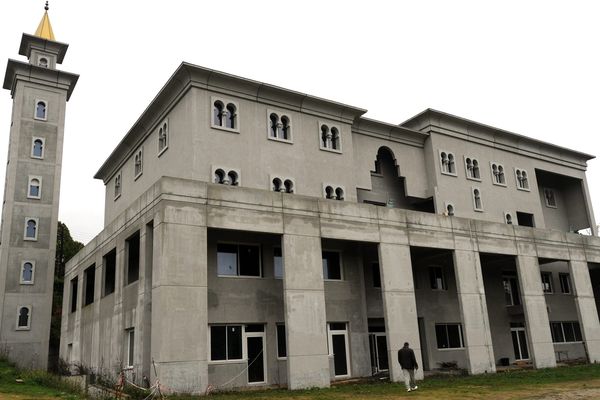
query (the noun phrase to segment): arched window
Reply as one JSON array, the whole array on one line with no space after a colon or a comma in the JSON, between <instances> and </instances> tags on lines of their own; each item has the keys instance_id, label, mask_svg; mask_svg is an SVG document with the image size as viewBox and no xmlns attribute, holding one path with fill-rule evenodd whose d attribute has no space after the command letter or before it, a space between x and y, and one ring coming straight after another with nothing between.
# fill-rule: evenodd
<instances>
[{"instance_id":1,"label":"arched window","mask_svg":"<svg viewBox=\"0 0 600 400\"><path fill-rule=\"evenodd\" d=\"M213 113L213 124L217 126L223 126L224 108L224 104L220 101L216 101L214 102Z\"/></svg>"},{"instance_id":2,"label":"arched window","mask_svg":"<svg viewBox=\"0 0 600 400\"><path fill-rule=\"evenodd\" d=\"M281 120L281 131L282 139L286 140L290 140L291 138L290 125L290 121L288 117L282 115Z\"/></svg>"},{"instance_id":3,"label":"arched window","mask_svg":"<svg viewBox=\"0 0 600 400\"><path fill-rule=\"evenodd\" d=\"M336 200L344 200L344 192L342 188L338 187L335 191L336 195Z\"/></svg>"},{"instance_id":4,"label":"arched window","mask_svg":"<svg viewBox=\"0 0 600 400\"><path fill-rule=\"evenodd\" d=\"M328 185L325 189L325 197L328 199L334 199L335 197L335 195L333 187L329 186Z\"/></svg>"},{"instance_id":5,"label":"arched window","mask_svg":"<svg viewBox=\"0 0 600 400\"><path fill-rule=\"evenodd\" d=\"M525 189L529 189L529 187L527 173L526 171L522 171L522 187Z\"/></svg>"},{"instance_id":6,"label":"arched window","mask_svg":"<svg viewBox=\"0 0 600 400\"><path fill-rule=\"evenodd\" d=\"M43 158L44 144L43 140L39 138L35 138L33 142L32 147L32 156L36 158Z\"/></svg>"},{"instance_id":7,"label":"arched window","mask_svg":"<svg viewBox=\"0 0 600 400\"><path fill-rule=\"evenodd\" d=\"M512 218L511 214L507 213L506 212L505 217L506 224L512 224L513 222L512 223Z\"/></svg>"},{"instance_id":8,"label":"arched window","mask_svg":"<svg viewBox=\"0 0 600 400\"><path fill-rule=\"evenodd\" d=\"M47 106L45 102L40 100L36 103L35 118L37 119L46 120L47 110Z\"/></svg>"},{"instance_id":9,"label":"arched window","mask_svg":"<svg viewBox=\"0 0 600 400\"><path fill-rule=\"evenodd\" d=\"M457 173L456 172L456 170L454 156L452 153L449 153L448 156L448 173L453 174Z\"/></svg>"},{"instance_id":10,"label":"arched window","mask_svg":"<svg viewBox=\"0 0 600 400\"><path fill-rule=\"evenodd\" d=\"M446 152L441 152L440 155L441 169L442 173L449 173L448 164L448 156Z\"/></svg>"},{"instance_id":11,"label":"arched window","mask_svg":"<svg viewBox=\"0 0 600 400\"><path fill-rule=\"evenodd\" d=\"M284 191L285 189L282 184L282 183L281 179L277 178L274 178L272 182L273 184L273 191L277 192Z\"/></svg>"},{"instance_id":12,"label":"arched window","mask_svg":"<svg viewBox=\"0 0 600 400\"><path fill-rule=\"evenodd\" d=\"M20 307L19 310L18 315L17 328L21 328L24 329L29 328L30 324L30 308L28 307Z\"/></svg>"},{"instance_id":13,"label":"arched window","mask_svg":"<svg viewBox=\"0 0 600 400\"><path fill-rule=\"evenodd\" d=\"M214 183L223 184L225 183L225 172L221 169L216 169L214 175Z\"/></svg>"},{"instance_id":14,"label":"arched window","mask_svg":"<svg viewBox=\"0 0 600 400\"><path fill-rule=\"evenodd\" d=\"M26 221L25 237L28 239L37 239L37 223L34 219L30 219Z\"/></svg>"},{"instance_id":15,"label":"arched window","mask_svg":"<svg viewBox=\"0 0 600 400\"><path fill-rule=\"evenodd\" d=\"M136 154L134 158L134 175L136 178L142 174L143 170L143 152L141 148Z\"/></svg>"},{"instance_id":16,"label":"arched window","mask_svg":"<svg viewBox=\"0 0 600 400\"><path fill-rule=\"evenodd\" d=\"M454 216L454 206L451 204L447 204L446 209L447 215L450 216Z\"/></svg>"},{"instance_id":17,"label":"arched window","mask_svg":"<svg viewBox=\"0 0 600 400\"><path fill-rule=\"evenodd\" d=\"M44 57L40 57L38 62L38 66L46 68L48 68L48 59Z\"/></svg>"},{"instance_id":18,"label":"arched window","mask_svg":"<svg viewBox=\"0 0 600 400\"><path fill-rule=\"evenodd\" d=\"M483 209L482 206L482 202L480 190L475 188L474 190L473 188L473 194L474 208L479 211Z\"/></svg>"},{"instance_id":19,"label":"arched window","mask_svg":"<svg viewBox=\"0 0 600 400\"><path fill-rule=\"evenodd\" d=\"M287 193L294 193L294 186L293 182L289 179L287 179L284 181L285 191Z\"/></svg>"},{"instance_id":20,"label":"arched window","mask_svg":"<svg viewBox=\"0 0 600 400\"><path fill-rule=\"evenodd\" d=\"M37 198L39 199L41 195L40 192L40 180L36 178L31 178L29 184L28 197L33 198Z\"/></svg>"},{"instance_id":21,"label":"arched window","mask_svg":"<svg viewBox=\"0 0 600 400\"><path fill-rule=\"evenodd\" d=\"M122 180L120 171L115 177L114 186L114 197L116 198L121 195L121 189L122 187L121 178Z\"/></svg>"},{"instance_id":22,"label":"arched window","mask_svg":"<svg viewBox=\"0 0 600 400\"><path fill-rule=\"evenodd\" d=\"M327 148L329 147L330 142L331 138L331 135L329 131L329 127L326 125L321 125L321 139L322 147Z\"/></svg>"},{"instance_id":23,"label":"arched window","mask_svg":"<svg viewBox=\"0 0 600 400\"><path fill-rule=\"evenodd\" d=\"M498 168L498 182L501 184L505 184L505 182L504 169L502 165L499 165Z\"/></svg>"},{"instance_id":24,"label":"arched window","mask_svg":"<svg viewBox=\"0 0 600 400\"><path fill-rule=\"evenodd\" d=\"M160 153L165 150L168 146L168 126L166 122L159 128L158 141L158 149L159 153Z\"/></svg>"},{"instance_id":25,"label":"arched window","mask_svg":"<svg viewBox=\"0 0 600 400\"><path fill-rule=\"evenodd\" d=\"M229 184L233 186L237 186L239 182L238 181L238 176L237 172L233 171L230 171L228 172Z\"/></svg>"},{"instance_id":26,"label":"arched window","mask_svg":"<svg viewBox=\"0 0 600 400\"><path fill-rule=\"evenodd\" d=\"M466 158L465 160L467 172L467 176L469 177L473 177L473 163L471 159L470 158Z\"/></svg>"},{"instance_id":27,"label":"arched window","mask_svg":"<svg viewBox=\"0 0 600 400\"><path fill-rule=\"evenodd\" d=\"M278 127L279 123L279 119L277 115L278 114L272 113L269 118L270 120L270 136L274 138L277 138L279 129Z\"/></svg>"},{"instance_id":28,"label":"arched window","mask_svg":"<svg viewBox=\"0 0 600 400\"><path fill-rule=\"evenodd\" d=\"M340 137L339 132L337 128L333 127L331 130L331 148L335 150L339 150L340 148Z\"/></svg>"},{"instance_id":29,"label":"arched window","mask_svg":"<svg viewBox=\"0 0 600 400\"><path fill-rule=\"evenodd\" d=\"M28 284L33 283L33 278L34 268L32 263L27 261L23 263L22 267L21 276L21 283L25 283Z\"/></svg>"},{"instance_id":30,"label":"arched window","mask_svg":"<svg viewBox=\"0 0 600 400\"><path fill-rule=\"evenodd\" d=\"M473 167L473 178L477 179L481 179L479 166L477 160L473 159L472 163Z\"/></svg>"},{"instance_id":31,"label":"arched window","mask_svg":"<svg viewBox=\"0 0 600 400\"><path fill-rule=\"evenodd\" d=\"M237 128L237 124L236 117L237 117L235 104L229 103L226 108L227 112L226 125L227 128L231 129L235 129Z\"/></svg>"}]
</instances>

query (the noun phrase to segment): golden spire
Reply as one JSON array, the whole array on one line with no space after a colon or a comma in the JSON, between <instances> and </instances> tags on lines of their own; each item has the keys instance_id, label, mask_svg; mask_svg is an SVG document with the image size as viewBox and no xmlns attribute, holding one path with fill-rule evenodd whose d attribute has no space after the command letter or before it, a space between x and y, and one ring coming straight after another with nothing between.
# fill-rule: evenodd
<instances>
[{"instance_id":1,"label":"golden spire","mask_svg":"<svg viewBox=\"0 0 600 400\"><path fill-rule=\"evenodd\" d=\"M55 37L52 28L49 18L48 13L49 6L47 0L44 9L45 7L45 12L42 18L34 35L44 39L55 41Z\"/></svg>"}]
</instances>

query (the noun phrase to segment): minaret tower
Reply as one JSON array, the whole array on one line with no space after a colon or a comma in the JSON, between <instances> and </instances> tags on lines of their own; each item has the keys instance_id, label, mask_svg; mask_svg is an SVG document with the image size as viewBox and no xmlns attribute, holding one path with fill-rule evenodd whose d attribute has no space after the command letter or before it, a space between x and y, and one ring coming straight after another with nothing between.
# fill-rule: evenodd
<instances>
[{"instance_id":1,"label":"minaret tower","mask_svg":"<svg viewBox=\"0 0 600 400\"><path fill-rule=\"evenodd\" d=\"M47 365L52 301L61 171L66 103L69 99L78 79L78 75L58 70L56 66L63 61L68 45L55 40L48 14L48 1L46 3L44 15L34 35L23 34L18 54L28 57L28 62L13 60L8 61L3 87L11 92L13 103L10 131L0 238L0 341L1 351L9 351L9 357L22 366L45 369Z\"/></svg>"}]
</instances>

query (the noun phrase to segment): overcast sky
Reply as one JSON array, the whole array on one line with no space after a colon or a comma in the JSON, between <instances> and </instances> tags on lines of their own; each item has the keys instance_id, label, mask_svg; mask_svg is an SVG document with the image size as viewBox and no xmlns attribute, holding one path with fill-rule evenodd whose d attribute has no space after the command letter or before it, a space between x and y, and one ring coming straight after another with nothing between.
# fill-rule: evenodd
<instances>
[{"instance_id":1,"label":"overcast sky","mask_svg":"<svg viewBox=\"0 0 600 400\"><path fill-rule=\"evenodd\" d=\"M553 143L600 156L599 128L595 125L600 111L600 1L360 1L229 1L52 0L49 14L57 40L71 45L61 69L82 75L67 108L59 219L67 224L75 238L86 243L103 229L104 186L92 176L182 61L188 62L368 109L368 117L398 124L429 107ZM33 33L43 14L43 0L13 0L2 1L0 31L0 59L25 59L17 54L22 32ZM4 179L12 102L8 91L1 91L0 102L0 181ZM600 161L590 161L587 177L598 218L600 211Z\"/></svg>"}]
</instances>

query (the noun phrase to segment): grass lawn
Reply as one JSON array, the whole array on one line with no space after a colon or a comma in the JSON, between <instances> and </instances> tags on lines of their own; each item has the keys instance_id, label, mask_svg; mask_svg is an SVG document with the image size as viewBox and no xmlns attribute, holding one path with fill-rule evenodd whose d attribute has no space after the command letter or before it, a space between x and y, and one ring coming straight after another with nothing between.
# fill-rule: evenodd
<instances>
[{"instance_id":1,"label":"grass lawn","mask_svg":"<svg viewBox=\"0 0 600 400\"><path fill-rule=\"evenodd\" d=\"M441 376L429 378L419 383L419 391L407 393L402 384L385 382L338 385L328 389L319 389L300 391L272 390L214 393L208 397L216 400L261 399L269 400L282 399L311 400L349 400L366 399L389 400L413 397L422 400L433 400L484 399L488 400L539 399L565 400L578 399L600 399L600 365L583 365L553 369L512 371L486 375L459 377ZM37 399L84 399L71 391L57 378L45 373L31 372L19 373L7 363L0 361L0 399L14 400ZM185 400L194 398L189 396L176 396L171 399ZM15 383L16 378L22 378L24 383Z\"/></svg>"}]
</instances>

